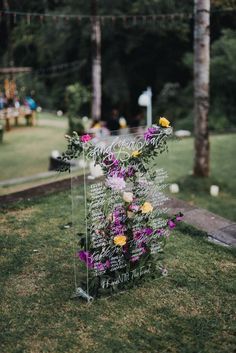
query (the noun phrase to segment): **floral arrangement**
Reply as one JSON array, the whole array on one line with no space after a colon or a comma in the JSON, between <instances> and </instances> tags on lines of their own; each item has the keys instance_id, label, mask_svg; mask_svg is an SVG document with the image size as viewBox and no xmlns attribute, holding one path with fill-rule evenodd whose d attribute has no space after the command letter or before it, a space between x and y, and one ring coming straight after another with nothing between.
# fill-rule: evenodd
<instances>
[{"instance_id":1,"label":"floral arrangement","mask_svg":"<svg viewBox=\"0 0 236 353\"><path fill-rule=\"evenodd\" d=\"M167 150L167 139L172 135L172 129L168 120L162 116L159 121L159 126L154 125L148 129L137 143L130 142L120 158L120 144L113 144L113 148L98 148L93 142L92 137L88 134L79 137L75 132L72 136L65 136L68 140L68 149L63 155L63 161L68 161L81 155L93 159L95 163L100 165L104 173L103 202L97 202L92 190L89 204L87 238L81 236L79 242L80 248L77 254L78 258L91 273L89 285L90 293L95 296L104 290L113 291L127 286L129 282L138 280L148 273L153 273L158 267L164 276L166 272L165 266L157 264L170 232L183 217L181 213L175 215L170 219L166 217L164 212L157 202L159 193L155 194L155 186L158 175L150 166L150 162L159 154ZM97 219L93 219L94 210L99 215Z\"/></svg>"}]
</instances>

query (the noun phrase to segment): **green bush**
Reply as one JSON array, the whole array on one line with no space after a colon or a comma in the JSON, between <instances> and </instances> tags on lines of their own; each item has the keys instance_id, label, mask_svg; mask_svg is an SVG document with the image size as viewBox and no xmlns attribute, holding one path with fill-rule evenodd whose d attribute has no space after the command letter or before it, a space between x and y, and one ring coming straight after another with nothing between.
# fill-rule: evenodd
<instances>
[{"instance_id":1,"label":"green bush","mask_svg":"<svg viewBox=\"0 0 236 353\"><path fill-rule=\"evenodd\" d=\"M66 94L67 114L69 121L69 131L70 135L73 131L75 131L79 134L83 134L84 132L84 127L80 116L82 107L89 102L90 102L91 96L91 95L87 89L87 88L82 85L78 82L77 83L67 86L66 90Z\"/></svg>"},{"instance_id":2,"label":"green bush","mask_svg":"<svg viewBox=\"0 0 236 353\"><path fill-rule=\"evenodd\" d=\"M236 84L236 31L230 30L224 30L222 35L212 46L211 73L211 95L212 107L211 111L216 113L217 118L221 116L227 118L225 127L230 126L236 125L235 117L236 113L236 102L235 98Z\"/></svg>"}]
</instances>

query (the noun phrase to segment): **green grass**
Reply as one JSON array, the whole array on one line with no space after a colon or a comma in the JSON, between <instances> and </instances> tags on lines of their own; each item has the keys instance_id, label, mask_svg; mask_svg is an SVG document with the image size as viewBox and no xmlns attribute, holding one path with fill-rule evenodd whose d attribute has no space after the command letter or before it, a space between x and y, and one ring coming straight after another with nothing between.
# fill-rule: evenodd
<instances>
[{"instance_id":1,"label":"green grass","mask_svg":"<svg viewBox=\"0 0 236 353\"><path fill-rule=\"evenodd\" d=\"M32 175L47 171L49 163L49 158L51 151L56 149L60 151L64 151L66 146L66 142L64 138L65 133L64 129L56 127L18 127L9 132L4 134L4 141L0 148L1 157L0 164L1 173L0 176L0 180L2 180L20 177Z\"/></svg>"},{"instance_id":2,"label":"green grass","mask_svg":"<svg viewBox=\"0 0 236 353\"><path fill-rule=\"evenodd\" d=\"M210 159L210 165L211 173L209 178L195 178L192 176L193 156L193 138L184 139L170 143L169 153L161 156L159 159L158 165L165 168L168 171L170 183L178 183L180 187L180 193L175 196L189 202L194 205L205 208L224 217L236 221L236 159L234 156L236 149L236 134L229 134L225 135L216 135L210 137L211 148ZM219 197L214 197L210 196L210 186L214 184L219 185L220 189L220 193Z\"/></svg>"},{"instance_id":3,"label":"green grass","mask_svg":"<svg viewBox=\"0 0 236 353\"><path fill-rule=\"evenodd\" d=\"M236 158L234 158L236 147L236 141L235 134L219 135L211 136L211 175L208 179L194 178L191 176L193 160L193 138L184 139L170 143L170 152L162 156L158 159L158 166L167 169L169 176L169 182L177 182L180 186L180 193L176 196L186 200L192 204L202 207L229 219L236 221ZM39 127L20 127L4 134L4 142L0 147L0 180L8 179L31 175L48 170L49 158L51 151L57 149L64 152L66 145L64 135L66 131L60 127ZM212 184L216 184L220 186L220 196L215 198L210 196L209 189ZM4 194L9 192L21 190L22 186L18 187L0 188L0 194ZM43 113L39 116L49 120L59 120L64 118L59 118L49 113ZM33 185L38 184L35 181ZM28 187L25 184L23 188Z\"/></svg>"},{"instance_id":4,"label":"green grass","mask_svg":"<svg viewBox=\"0 0 236 353\"><path fill-rule=\"evenodd\" d=\"M146 281L139 286L112 298L97 300L90 306L81 300L69 300L70 296L74 289L73 268L73 242L72 229L61 229L61 226L71 221L69 193L61 193L32 202L19 203L5 210L1 218L0 255L1 276L0 281L1 314L0 319L0 353L95 353L114 353L118 352L131 353L161 352L178 353L231 353L236 345L233 327L235 279L234 251L209 243L196 231L184 226L172 236L166 247L166 262L170 275L155 281Z\"/></svg>"},{"instance_id":5,"label":"green grass","mask_svg":"<svg viewBox=\"0 0 236 353\"><path fill-rule=\"evenodd\" d=\"M39 118L46 119L56 121L61 121L66 120L67 123L67 117L64 115L60 117L59 117L54 113L46 112L42 111L41 113L38 113L38 118L41 119Z\"/></svg>"}]
</instances>

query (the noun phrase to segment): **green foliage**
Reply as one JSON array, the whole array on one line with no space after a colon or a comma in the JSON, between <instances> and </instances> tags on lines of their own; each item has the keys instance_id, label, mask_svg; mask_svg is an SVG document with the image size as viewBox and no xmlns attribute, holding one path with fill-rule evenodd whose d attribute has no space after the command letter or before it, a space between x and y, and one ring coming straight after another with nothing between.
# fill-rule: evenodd
<instances>
[{"instance_id":1,"label":"green foliage","mask_svg":"<svg viewBox=\"0 0 236 353\"><path fill-rule=\"evenodd\" d=\"M213 43L211 51L210 84L210 98L209 127L211 131L224 131L236 126L236 122L235 118L236 112L236 103L235 99L236 83L236 31L230 30L224 30L221 37ZM173 121L177 129L187 129L193 132L193 85L191 81L184 87L177 83L169 82L164 85L159 95L155 104L156 108L154 111L161 115L166 115ZM191 75L193 68L193 53L186 53L183 58L183 64L187 72Z\"/></svg>"},{"instance_id":2,"label":"green foliage","mask_svg":"<svg viewBox=\"0 0 236 353\"><path fill-rule=\"evenodd\" d=\"M82 107L90 101L91 96L89 92L83 85L78 82L73 85L67 86L66 91L66 96L65 96L67 107L67 113L69 120L69 131L70 135L75 130L78 134L82 134L84 131L84 127L82 123L82 121L80 117Z\"/></svg>"},{"instance_id":3,"label":"green foliage","mask_svg":"<svg viewBox=\"0 0 236 353\"><path fill-rule=\"evenodd\" d=\"M191 32L192 24L191 20L174 20L150 22L144 23L140 17L135 25L129 18L126 22L120 20L113 24L111 20L106 20L102 30L103 119L106 119L115 105L129 121L137 112L137 98L147 86L151 86L153 91L154 113L158 115L166 113L173 120L187 119L191 120L192 108L192 67L186 66L186 53L192 52L193 45ZM8 30L4 17L0 28L3 39L3 44L0 49L0 63L4 66L8 66L11 58L16 66L32 66L35 75L24 75L18 87L25 87L28 92L35 91L35 98L39 105L52 109L58 109L67 110L65 99L65 87L79 82L88 88L91 84L91 66L90 23L86 19L80 22L71 20L65 21L48 19L41 24L38 19L32 19L31 24L27 24L24 18L17 18L17 23ZM216 44L222 33L222 29L235 29L234 13L228 12L215 12L212 16L211 21L212 55L212 108L211 112L216 126L225 124L220 117L226 118L232 126L235 112L235 103L233 97L234 83L227 80L230 75L233 80L235 63L233 62L234 50L233 31L230 39L228 34L223 34L220 44ZM181 12L187 12L192 13L194 1L178 0L113 0L104 0L98 3L98 12L102 15L122 15L133 14L140 15L144 14L151 15ZM11 1L11 8L26 11L60 13L67 13L90 14L90 3L81 0L57 1L47 1L47 6L35 0L27 1ZM213 0L211 9L216 10L235 7L235 0ZM166 96L163 101L163 94L170 83L178 86L175 96ZM49 69L55 65L77 61L77 65L59 70ZM90 115L88 104L83 107L85 115ZM76 120L72 125L76 128Z\"/></svg>"},{"instance_id":4,"label":"green foliage","mask_svg":"<svg viewBox=\"0 0 236 353\"><path fill-rule=\"evenodd\" d=\"M212 107L211 112L214 117L215 114L216 118L223 115L222 121L220 127L229 127L236 124L235 116L236 114L236 103L235 99L236 85L236 31L228 30L224 30L222 35L220 39L213 43L212 48L211 71L211 83ZM224 122L226 125L224 126Z\"/></svg>"},{"instance_id":5,"label":"green foliage","mask_svg":"<svg viewBox=\"0 0 236 353\"><path fill-rule=\"evenodd\" d=\"M181 87L179 83L168 82L164 86L159 95L154 106L154 112L155 116L167 116L171 121L176 129L187 129L191 131L193 130L193 88L191 83L185 87Z\"/></svg>"}]
</instances>

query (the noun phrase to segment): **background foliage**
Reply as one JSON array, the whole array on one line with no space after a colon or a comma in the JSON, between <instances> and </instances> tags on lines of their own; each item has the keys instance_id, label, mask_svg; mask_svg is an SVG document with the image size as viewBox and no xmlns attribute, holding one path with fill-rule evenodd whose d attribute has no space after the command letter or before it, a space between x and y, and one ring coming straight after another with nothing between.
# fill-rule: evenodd
<instances>
[{"instance_id":1,"label":"background foliage","mask_svg":"<svg viewBox=\"0 0 236 353\"><path fill-rule=\"evenodd\" d=\"M151 86L153 90L154 116L167 114L171 120L175 119L177 126L191 128L192 124L192 61L191 56L193 45L193 20L158 21L154 24L138 21L136 25L129 21L107 22L102 27L102 61L103 83L103 119L107 119L112 108L117 107L122 115L130 119L138 112L137 98L147 86ZM7 66L12 62L17 66L31 66L34 70L32 75L23 75L18 78L18 87L21 95L32 93L41 106L51 109L70 110L66 94L66 86L78 84L89 91L91 87L91 63L90 24L89 20L75 21L54 21L50 19L41 24L34 18L29 25L25 19L18 18L15 25L12 19L8 25L6 18L1 22L0 29L2 36L0 51L0 66ZM211 29L212 52L211 59L211 128L223 128L233 126L236 107L234 92L236 88L236 30L235 12L218 11L227 8L236 9L236 2L232 0L213 0L212 4ZM99 15L112 14L116 15L129 14L161 14L177 12L193 12L193 1L175 0L114 0L111 5L110 0L98 0ZM11 10L57 13L90 14L90 1L77 0L25 1L8 1ZM53 66L74 61L78 63L63 69L52 69ZM88 104L82 107L80 114L90 115L90 108Z\"/></svg>"}]
</instances>

